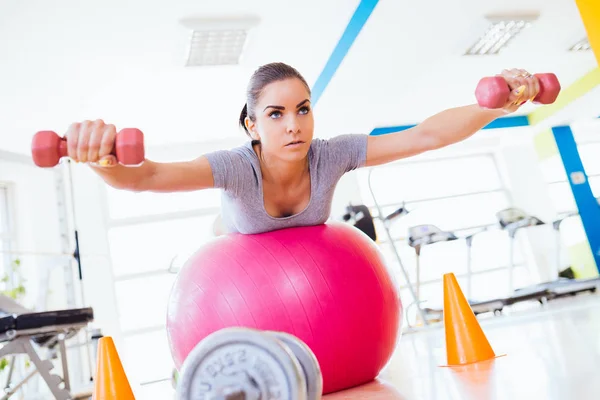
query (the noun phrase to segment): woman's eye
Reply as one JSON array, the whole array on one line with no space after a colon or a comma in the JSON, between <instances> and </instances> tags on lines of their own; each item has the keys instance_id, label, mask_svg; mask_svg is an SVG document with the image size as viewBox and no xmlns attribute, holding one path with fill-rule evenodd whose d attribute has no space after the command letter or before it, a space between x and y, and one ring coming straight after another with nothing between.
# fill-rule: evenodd
<instances>
[{"instance_id":1,"label":"woman's eye","mask_svg":"<svg viewBox=\"0 0 600 400\"><path fill-rule=\"evenodd\" d=\"M301 107L303 108L299 108L301 109L299 110L301 114L307 114L309 111L310 110L309 107Z\"/></svg>"},{"instance_id":2,"label":"woman's eye","mask_svg":"<svg viewBox=\"0 0 600 400\"><path fill-rule=\"evenodd\" d=\"M278 111L274 111L269 114L269 116L272 118L277 118L281 116L281 113Z\"/></svg>"}]
</instances>

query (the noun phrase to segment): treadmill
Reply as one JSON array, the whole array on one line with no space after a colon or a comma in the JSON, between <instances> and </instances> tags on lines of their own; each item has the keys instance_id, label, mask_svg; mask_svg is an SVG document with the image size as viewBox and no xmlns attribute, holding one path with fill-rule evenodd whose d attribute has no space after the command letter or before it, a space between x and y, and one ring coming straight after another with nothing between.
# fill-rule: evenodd
<instances>
[{"instance_id":1,"label":"treadmill","mask_svg":"<svg viewBox=\"0 0 600 400\"><path fill-rule=\"evenodd\" d=\"M557 269L557 278L554 280L516 289L514 292L513 298L528 296L533 293L538 293L548 300L569 296L573 296L585 292L595 293L600 286L600 276L587 279L574 279L562 278L558 276L560 257L560 226L565 219L578 215L577 211L565 215L553 221L552 225L557 237L556 241L557 253L556 257ZM508 230L512 243L516 230L523 227L540 225L545 223L535 217L527 214L522 210L515 208L511 208L498 213L499 222L503 229Z\"/></svg>"}]
</instances>

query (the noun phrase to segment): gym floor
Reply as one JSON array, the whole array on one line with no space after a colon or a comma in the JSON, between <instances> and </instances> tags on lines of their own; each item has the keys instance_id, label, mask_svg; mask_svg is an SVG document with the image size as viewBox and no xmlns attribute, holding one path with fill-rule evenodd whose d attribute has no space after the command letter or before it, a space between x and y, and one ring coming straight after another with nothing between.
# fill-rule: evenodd
<instances>
[{"instance_id":1,"label":"gym floor","mask_svg":"<svg viewBox=\"0 0 600 400\"><path fill-rule=\"evenodd\" d=\"M580 295L575 297L551 301L545 305L490 318L480 317L480 323L498 358L464 367L445 367L445 343L443 325L418 332L404 334L392 359L377 381L354 389L326 396L327 400L356 399L419 400L423 399L450 400L557 399L597 400L600 389L600 380L596 379L600 367L600 295Z\"/></svg>"},{"instance_id":2,"label":"gym floor","mask_svg":"<svg viewBox=\"0 0 600 400\"><path fill-rule=\"evenodd\" d=\"M389 364L374 382L358 387L324 396L324 400L350 400L354 399L393 400L527 400L535 399L554 400L596 400L600 391L600 381L596 376L600 368L600 295L582 294L578 296L551 301L542 307L536 303L520 311L508 310L501 316L480 316L479 321L498 358L462 367L446 367L445 338L442 324L404 334Z\"/></svg>"}]
</instances>

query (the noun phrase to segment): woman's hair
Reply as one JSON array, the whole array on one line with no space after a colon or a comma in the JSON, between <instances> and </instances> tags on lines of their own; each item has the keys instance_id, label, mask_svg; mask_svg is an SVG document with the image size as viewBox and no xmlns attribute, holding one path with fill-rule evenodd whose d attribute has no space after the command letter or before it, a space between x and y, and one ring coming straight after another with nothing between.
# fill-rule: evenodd
<instances>
[{"instance_id":1,"label":"woman's hair","mask_svg":"<svg viewBox=\"0 0 600 400\"><path fill-rule=\"evenodd\" d=\"M248 116L252 121L256 121L255 107L264 87L274 82L292 78L297 78L305 85L310 96L310 88L301 74L294 68L284 63L277 62L264 65L260 67L255 71L250 80L248 85L246 94L247 100L243 108L239 118L239 125L245 130L247 135L251 136L245 125L245 120ZM261 143L257 140L253 140L252 144Z\"/></svg>"}]
</instances>

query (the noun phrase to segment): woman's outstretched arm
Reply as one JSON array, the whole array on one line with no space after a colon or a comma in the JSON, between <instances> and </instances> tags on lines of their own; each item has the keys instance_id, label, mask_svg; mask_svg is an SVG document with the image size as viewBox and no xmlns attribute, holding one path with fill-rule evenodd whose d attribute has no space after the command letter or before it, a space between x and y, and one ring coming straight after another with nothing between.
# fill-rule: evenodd
<instances>
[{"instance_id":1,"label":"woman's outstretched arm","mask_svg":"<svg viewBox=\"0 0 600 400\"><path fill-rule=\"evenodd\" d=\"M519 75L513 71L504 71L503 75L511 89L511 94L504 107L497 109L485 109L476 104L453 108L445 110L430 117L414 127L401 131L378 136L369 136L368 141L366 166L375 166L440 148L465 140L499 117L509 114L515 111L526 101L535 97L539 91L539 84L536 77L523 72Z\"/></svg>"}]
</instances>

